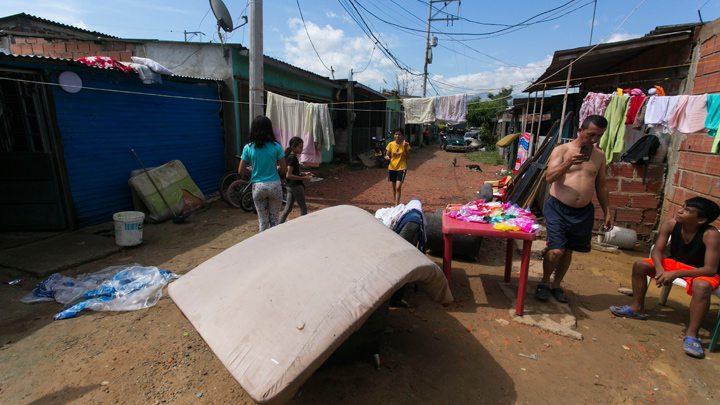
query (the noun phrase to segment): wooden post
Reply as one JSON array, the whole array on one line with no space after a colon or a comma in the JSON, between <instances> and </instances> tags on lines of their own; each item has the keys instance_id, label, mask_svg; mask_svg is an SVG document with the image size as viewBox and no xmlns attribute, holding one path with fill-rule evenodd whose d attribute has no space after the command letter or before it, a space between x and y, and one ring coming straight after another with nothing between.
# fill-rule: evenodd
<instances>
[{"instance_id":1,"label":"wooden post","mask_svg":"<svg viewBox=\"0 0 720 405\"><path fill-rule=\"evenodd\" d=\"M564 98L561 118L559 130L560 132L557 143L560 144L562 139L562 135L564 130L564 121L566 108L570 81L572 69L572 65L575 60L571 60L568 66L568 73L567 78Z\"/></svg>"}]
</instances>

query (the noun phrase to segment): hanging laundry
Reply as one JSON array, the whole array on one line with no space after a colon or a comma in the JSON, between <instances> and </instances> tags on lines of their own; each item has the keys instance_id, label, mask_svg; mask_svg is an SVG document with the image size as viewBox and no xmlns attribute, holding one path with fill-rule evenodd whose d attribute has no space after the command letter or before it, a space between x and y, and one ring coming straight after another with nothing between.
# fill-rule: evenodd
<instances>
[{"instance_id":1,"label":"hanging laundry","mask_svg":"<svg viewBox=\"0 0 720 405\"><path fill-rule=\"evenodd\" d=\"M435 97L428 97L424 98L411 98L403 99L402 102L405 109L405 118L406 124L421 124L435 121Z\"/></svg>"},{"instance_id":2,"label":"hanging laundry","mask_svg":"<svg viewBox=\"0 0 720 405\"><path fill-rule=\"evenodd\" d=\"M579 121L581 125L587 117L591 115L604 115L606 109L611 98L611 94L597 93L590 92L585 97L579 113Z\"/></svg>"},{"instance_id":3,"label":"hanging laundry","mask_svg":"<svg viewBox=\"0 0 720 405\"><path fill-rule=\"evenodd\" d=\"M632 127L634 129L640 129L643 127L644 123L645 116L646 110L650 97L645 97L637 113L634 121Z\"/></svg>"},{"instance_id":4,"label":"hanging laundry","mask_svg":"<svg viewBox=\"0 0 720 405\"><path fill-rule=\"evenodd\" d=\"M715 138L710 152L717 153L718 151L718 145L720 142L720 136L716 136L720 122L720 94L707 94L707 112L708 114L705 123L705 127L708 128L708 136Z\"/></svg>"},{"instance_id":5,"label":"hanging laundry","mask_svg":"<svg viewBox=\"0 0 720 405\"><path fill-rule=\"evenodd\" d=\"M275 94L267 91L267 99L266 116L272 121L274 133L277 141L284 147L288 146L290 138L297 136L302 137L304 144L303 151L299 158L300 163L310 166L318 166L322 160L320 147L327 150L334 143L334 139L328 106L327 104L310 103L293 99Z\"/></svg>"},{"instance_id":6,"label":"hanging laundry","mask_svg":"<svg viewBox=\"0 0 720 405\"><path fill-rule=\"evenodd\" d=\"M441 96L435 98L435 119L439 121L446 121L453 124L464 122L466 121L467 103L467 94L457 94L459 95Z\"/></svg>"},{"instance_id":7,"label":"hanging laundry","mask_svg":"<svg viewBox=\"0 0 720 405\"><path fill-rule=\"evenodd\" d=\"M613 159L621 154L625 149L625 126L624 124L630 101L630 97L624 96L613 96L605 111L605 117L608 121L608 126L600 141L599 145L605 152L607 164L611 163Z\"/></svg>"},{"instance_id":8,"label":"hanging laundry","mask_svg":"<svg viewBox=\"0 0 720 405\"><path fill-rule=\"evenodd\" d=\"M670 128L676 128L678 132L687 134L702 131L705 127L705 121L707 117L707 95L702 95L692 96L684 95L680 97L675 113L668 120Z\"/></svg>"},{"instance_id":9,"label":"hanging laundry","mask_svg":"<svg viewBox=\"0 0 720 405\"><path fill-rule=\"evenodd\" d=\"M666 132L670 133L674 132L674 127L671 127L669 122L671 118L677 109L679 101L682 96L668 96L668 105L665 116L662 121L663 128L662 132Z\"/></svg>"},{"instance_id":10,"label":"hanging laundry","mask_svg":"<svg viewBox=\"0 0 720 405\"><path fill-rule=\"evenodd\" d=\"M635 120L637 114L646 97L643 95L633 95L630 102L626 116L625 124L628 125L633 124Z\"/></svg>"},{"instance_id":11,"label":"hanging laundry","mask_svg":"<svg viewBox=\"0 0 720 405\"><path fill-rule=\"evenodd\" d=\"M529 145L532 134L525 132L520 139L518 146L518 150L516 162L513 175L514 173L515 175L520 168L525 162L528 156L529 152Z\"/></svg>"},{"instance_id":12,"label":"hanging laundry","mask_svg":"<svg viewBox=\"0 0 720 405\"><path fill-rule=\"evenodd\" d=\"M669 100L669 97L652 96L647 105L644 123L647 125L658 125L662 124L662 121L666 114Z\"/></svg>"},{"instance_id":13,"label":"hanging laundry","mask_svg":"<svg viewBox=\"0 0 720 405\"><path fill-rule=\"evenodd\" d=\"M666 95L663 88L660 86L657 85L653 87L656 89L656 95L659 96L664 96Z\"/></svg>"}]
</instances>

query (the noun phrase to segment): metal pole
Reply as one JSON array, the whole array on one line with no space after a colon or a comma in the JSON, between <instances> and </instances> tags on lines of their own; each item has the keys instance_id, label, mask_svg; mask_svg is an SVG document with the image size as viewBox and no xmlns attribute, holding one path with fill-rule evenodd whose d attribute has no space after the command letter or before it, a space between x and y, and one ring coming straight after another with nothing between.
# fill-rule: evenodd
<instances>
[{"instance_id":1,"label":"metal pole","mask_svg":"<svg viewBox=\"0 0 720 405\"><path fill-rule=\"evenodd\" d=\"M540 116L537 134L534 138L537 138L539 141L539 138L541 127L543 113L544 103L546 84L544 84L543 93L541 103L541 107L539 112ZM531 156L534 156L535 154L534 148L537 146L537 142L535 142L532 149Z\"/></svg>"},{"instance_id":2,"label":"metal pole","mask_svg":"<svg viewBox=\"0 0 720 405\"><path fill-rule=\"evenodd\" d=\"M592 40L594 25L595 16L596 12L597 0L595 0L594 4L592 21L591 22L591 29L590 36L589 45L592 45Z\"/></svg>"},{"instance_id":3,"label":"metal pole","mask_svg":"<svg viewBox=\"0 0 720 405\"><path fill-rule=\"evenodd\" d=\"M249 4L250 16L249 26L250 36L250 42L249 57L250 61L249 70L249 113L251 122L256 116L264 114L263 103L264 76L263 73L263 7L262 0L250 0Z\"/></svg>"},{"instance_id":4,"label":"metal pole","mask_svg":"<svg viewBox=\"0 0 720 405\"><path fill-rule=\"evenodd\" d=\"M534 130L534 124L536 109L537 95L537 91L536 89L533 105L533 109L531 125L531 129L529 132L532 134Z\"/></svg>"},{"instance_id":5,"label":"metal pole","mask_svg":"<svg viewBox=\"0 0 720 405\"><path fill-rule=\"evenodd\" d=\"M426 88L428 72L428 55L430 51L430 33L432 14L432 1L429 1L429 7L427 24L426 45L424 59L424 71L423 76L422 97L426 97Z\"/></svg>"},{"instance_id":6,"label":"metal pole","mask_svg":"<svg viewBox=\"0 0 720 405\"><path fill-rule=\"evenodd\" d=\"M568 70L568 74L566 83L565 94L563 102L563 106L562 111L560 125L559 129L560 133L558 137L558 143L561 143L563 131L564 131L564 121L566 108L570 81L572 69L572 65L575 60L571 60L569 64Z\"/></svg>"}]
</instances>

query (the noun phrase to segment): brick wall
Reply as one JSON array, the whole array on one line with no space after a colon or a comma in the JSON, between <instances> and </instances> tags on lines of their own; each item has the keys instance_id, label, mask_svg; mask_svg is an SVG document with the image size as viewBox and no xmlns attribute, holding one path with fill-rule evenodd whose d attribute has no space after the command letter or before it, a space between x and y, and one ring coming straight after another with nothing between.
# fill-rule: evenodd
<instances>
[{"instance_id":1,"label":"brick wall","mask_svg":"<svg viewBox=\"0 0 720 405\"><path fill-rule=\"evenodd\" d=\"M639 235L646 236L650 234L656 226L658 217L658 209L662 204L665 174L667 165L663 163L646 166L636 166L629 163L615 162L608 165L606 175L608 190L610 194L609 201L609 207L615 216L615 224L621 227L635 230ZM593 200L595 207L596 230L602 224L604 217L596 196ZM645 175L645 183L642 182Z\"/></svg>"},{"instance_id":2,"label":"brick wall","mask_svg":"<svg viewBox=\"0 0 720 405\"><path fill-rule=\"evenodd\" d=\"M720 155L711 152L711 147L714 139L703 132L692 134L679 134L673 135L674 139L669 157L669 168L668 183L665 190L665 197L662 213L665 218L672 218L686 200L696 196L700 196L713 200L720 205ZM698 38L698 42L693 59L696 69L690 73L687 89L683 94L708 94L720 92L720 21L716 20L703 27ZM720 228L720 221L715 221L713 225Z\"/></svg>"},{"instance_id":3,"label":"brick wall","mask_svg":"<svg viewBox=\"0 0 720 405\"><path fill-rule=\"evenodd\" d=\"M136 44L122 41L108 40L89 41L85 40L52 38L21 36L14 36L10 39L11 43L11 53L21 55L33 55L76 60L83 57L92 56L107 56L119 61L127 62L131 62L131 57L136 55Z\"/></svg>"}]
</instances>

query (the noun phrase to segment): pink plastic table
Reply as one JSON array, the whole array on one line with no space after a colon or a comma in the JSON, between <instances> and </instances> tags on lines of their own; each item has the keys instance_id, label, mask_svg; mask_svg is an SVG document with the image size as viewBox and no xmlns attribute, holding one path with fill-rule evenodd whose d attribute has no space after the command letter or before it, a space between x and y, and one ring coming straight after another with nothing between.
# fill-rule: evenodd
<instances>
[{"instance_id":1,"label":"pink plastic table","mask_svg":"<svg viewBox=\"0 0 720 405\"><path fill-rule=\"evenodd\" d=\"M532 241L536 240L536 234L519 231L502 231L494 229L492 224L483 224L475 222L470 222L453 219L443 214L442 221L442 228L444 243L443 271L449 283L451 275L452 249L453 234L470 235L491 238L507 239L504 281L509 283L512 265L513 240L518 239L523 241L523 245L516 313L519 317L523 315L526 286L528 277L529 263L531 252Z\"/></svg>"}]
</instances>

